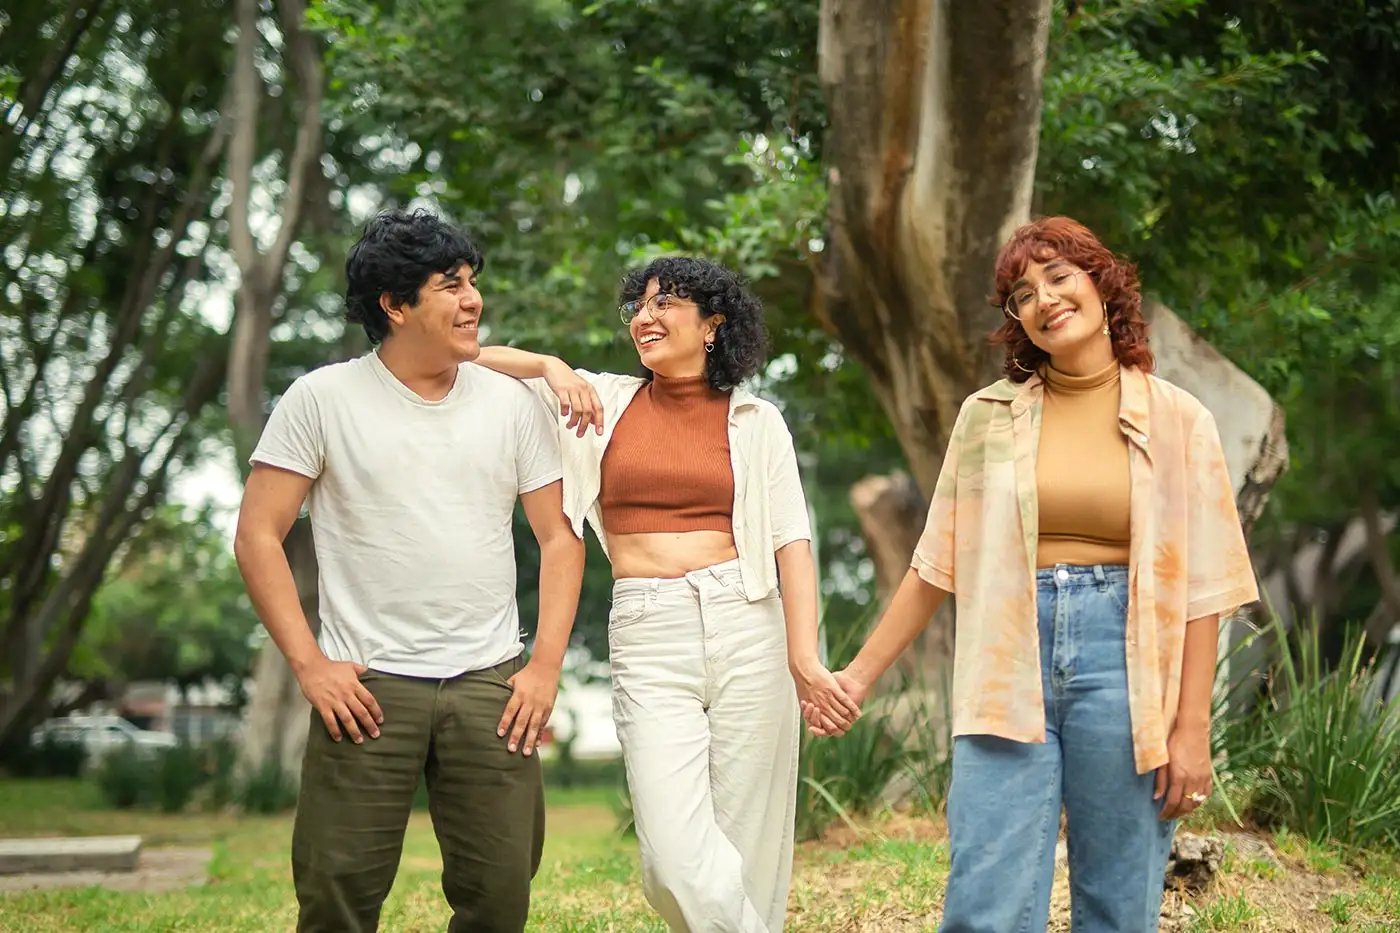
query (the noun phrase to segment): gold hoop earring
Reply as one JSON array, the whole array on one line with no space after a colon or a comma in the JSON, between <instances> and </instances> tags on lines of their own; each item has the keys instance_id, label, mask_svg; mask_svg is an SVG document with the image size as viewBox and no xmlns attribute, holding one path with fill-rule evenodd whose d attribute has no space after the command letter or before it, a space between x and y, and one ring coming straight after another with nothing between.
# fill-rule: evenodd
<instances>
[{"instance_id":1,"label":"gold hoop earring","mask_svg":"<svg viewBox=\"0 0 1400 933\"><path fill-rule=\"evenodd\" d=\"M1011 359L1014 365L1023 372L1030 374L1034 374L1035 370L1027 369L1014 354Z\"/></svg>"},{"instance_id":2,"label":"gold hoop earring","mask_svg":"<svg viewBox=\"0 0 1400 933\"><path fill-rule=\"evenodd\" d=\"M1110 329L1109 325L1106 319L1103 325L1102 332L1104 336L1111 336Z\"/></svg>"}]
</instances>

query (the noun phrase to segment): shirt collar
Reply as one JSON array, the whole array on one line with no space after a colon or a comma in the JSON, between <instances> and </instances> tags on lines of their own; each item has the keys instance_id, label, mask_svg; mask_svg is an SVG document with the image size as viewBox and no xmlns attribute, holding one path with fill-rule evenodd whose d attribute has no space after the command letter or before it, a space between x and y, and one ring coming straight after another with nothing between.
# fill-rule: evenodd
<instances>
[{"instance_id":1,"label":"shirt collar","mask_svg":"<svg viewBox=\"0 0 1400 933\"><path fill-rule=\"evenodd\" d=\"M1148 376L1135 367L1120 366L1120 400L1119 421L1139 443L1145 446L1148 437L1149 419L1149 399ZM1024 382L1019 384L1003 379L978 391L975 396L980 400L1010 403L1013 416L1018 416L1043 399L1044 381L1040 373L1034 373Z\"/></svg>"}]
</instances>

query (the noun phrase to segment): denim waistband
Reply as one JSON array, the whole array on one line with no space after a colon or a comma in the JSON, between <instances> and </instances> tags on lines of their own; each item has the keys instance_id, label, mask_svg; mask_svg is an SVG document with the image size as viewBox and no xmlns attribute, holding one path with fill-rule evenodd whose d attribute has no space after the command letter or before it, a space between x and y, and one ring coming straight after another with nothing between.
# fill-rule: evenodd
<instances>
[{"instance_id":1,"label":"denim waistband","mask_svg":"<svg viewBox=\"0 0 1400 933\"><path fill-rule=\"evenodd\" d=\"M1102 585L1106 583L1127 583L1129 576L1129 569L1127 565L1118 564L1100 565L1076 565L1058 564L1052 567L1041 568L1036 571L1036 580L1039 587L1057 588L1061 589Z\"/></svg>"}]
</instances>

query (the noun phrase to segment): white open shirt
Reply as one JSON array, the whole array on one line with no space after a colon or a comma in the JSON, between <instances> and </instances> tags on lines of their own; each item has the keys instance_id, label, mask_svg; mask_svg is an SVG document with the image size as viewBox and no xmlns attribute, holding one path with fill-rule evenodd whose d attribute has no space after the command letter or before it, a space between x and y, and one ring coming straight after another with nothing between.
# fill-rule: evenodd
<instances>
[{"instance_id":1,"label":"white open shirt","mask_svg":"<svg viewBox=\"0 0 1400 933\"><path fill-rule=\"evenodd\" d=\"M777 406L737 387L729 395L728 434L734 480L733 529L745 591L751 603L772 596L779 586L775 551L796 540L811 540L810 523L791 434ZM542 378L526 380L558 422L563 471L563 509L577 535L582 538L585 520L593 527L606 555L607 545L599 501L602 459L617 422L646 380L635 376L580 371L575 371L592 384L604 408L604 434L590 429L582 439L559 416L559 401Z\"/></svg>"}]
</instances>

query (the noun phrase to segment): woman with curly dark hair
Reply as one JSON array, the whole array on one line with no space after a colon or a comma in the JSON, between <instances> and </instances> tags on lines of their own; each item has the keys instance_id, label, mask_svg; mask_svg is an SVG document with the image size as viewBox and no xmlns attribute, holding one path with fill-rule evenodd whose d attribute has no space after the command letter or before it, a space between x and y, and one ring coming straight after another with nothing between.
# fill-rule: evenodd
<instances>
[{"instance_id":1,"label":"woman with curly dark hair","mask_svg":"<svg viewBox=\"0 0 1400 933\"><path fill-rule=\"evenodd\" d=\"M811 704L839 733L859 712L817 657L817 589L808 515L790 433L778 409L741 388L764 364L769 344L760 304L737 275L704 259L669 257L625 276L619 310L641 360L643 377L574 371L558 359L510 348L484 347L477 363L530 382L561 417L565 511L580 536L587 518L610 560L615 578L609 633L615 720L624 756L648 901L676 932L781 933L786 913L793 849L800 701Z\"/></svg>"},{"instance_id":2,"label":"woman with curly dark hair","mask_svg":"<svg viewBox=\"0 0 1400 933\"><path fill-rule=\"evenodd\" d=\"M857 658L835 677L857 702L926 624L948 593L956 593L952 782L947 805L952 855L942 932L1045 930L1062 807L1066 816L1073 928L1084 933L1147 933L1156 929L1175 820L1209 799L1211 710L1219 619L1258 595L1214 418L1193 396L1154 376L1136 272L1075 220L1054 216L1017 229L997 259L995 303L1005 318L992 340L1005 348L1005 379L970 396L958 416L911 569ZM828 732L820 712L804 704L804 715L816 734Z\"/></svg>"}]
</instances>

